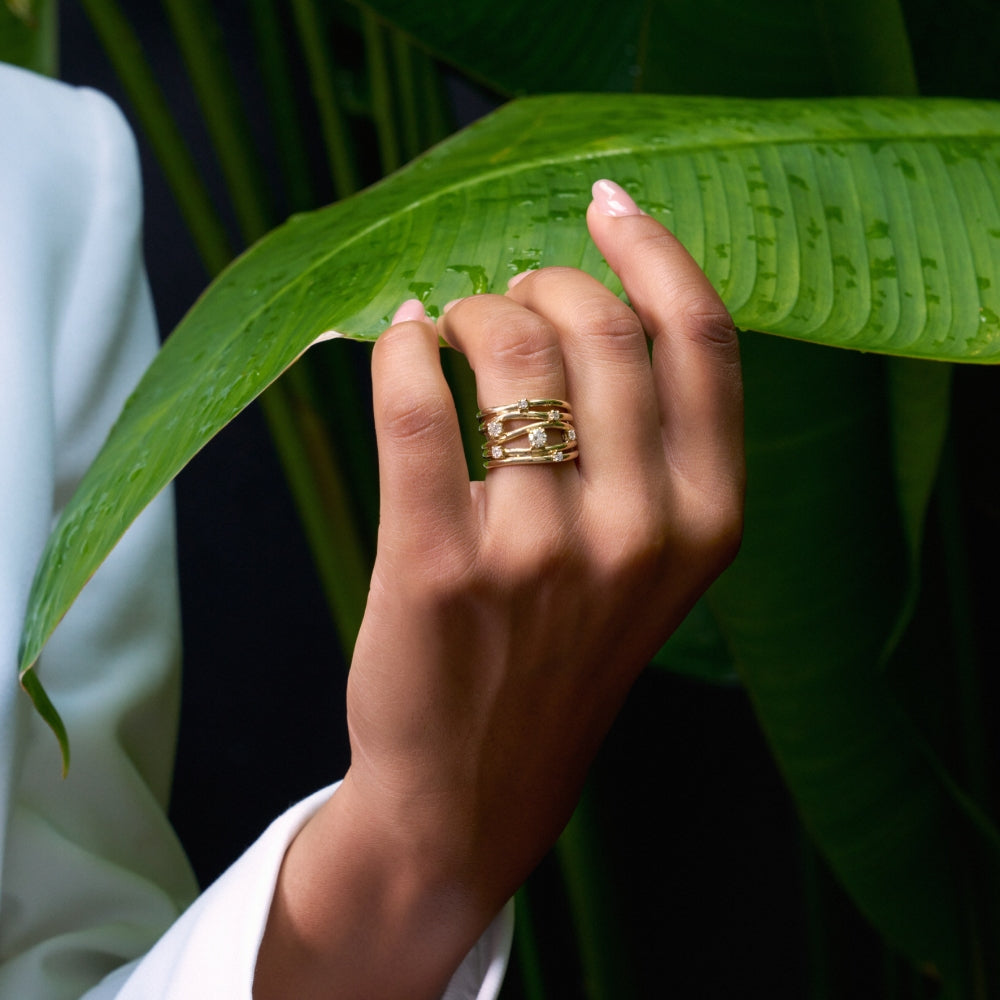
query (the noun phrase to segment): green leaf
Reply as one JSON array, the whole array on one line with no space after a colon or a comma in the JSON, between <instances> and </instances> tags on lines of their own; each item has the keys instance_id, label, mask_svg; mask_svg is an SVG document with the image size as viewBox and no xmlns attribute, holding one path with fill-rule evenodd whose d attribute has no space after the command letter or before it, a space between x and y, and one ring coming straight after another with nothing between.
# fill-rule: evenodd
<instances>
[{"instance_id":1,"label":"green leaf","mask_svg":"<svg viewBox=\"0 0 1000 1000\"><path fill-rule=\"evenodd\" d=\"M908 529L901 523L889 412L887 360L747 334L743 339L749 484L745 536L740 556L709 593L710 602L807 829L857 904L894 946L917 962L933 964L954 991L968 973L966 891L971 876L987 882L984 891L999 894L997 833L962 798L891 695L879 666L908 592L911 567ZM987 862L974 877L969 858Z\"/></svg>"},{"instance_id":2,"label":"green leaf","mask_svg":"<svg viewBox=\"0 0 1000 1000\"><path fill-rule=\"evenodd\" d=\"M897 0L820 0L807 4L794 0L748 3L743 0L621 0L613 5L599 0L547 4L543 14L527 3L470 0L448 7L444 17L439 4L391 0L375 0L365 4L427 46L432 53L507 95L576 90L765 96L828 96L847 93L914 94L915 83L904 23Z\"/></svg>"},{"instance_id":3,"label":"green leaf","mask_svg":"<svg viewBox=\"0 0 1000 1000\"><path fill-rule=\"evenodd\" d=\"M368 191L313 214L294 217L226 270L179 325L125 408L104 449L66 509L43 557L30 601L21 648L21 669L30 669L48 635L128 524L205 443L283 371L323 330L374 339L400 300L417 294L433 316L448 299L490 289L502 290L512 273L546 264L576 265L616 285L587 236L583 219L592 180L609 175L625 182L653 214L667 222L701 262L741 326L859 349L977 361L1000 361L1000 106L988 103L895 100L767 101L571 95L514 102Z\"/></svg>"},{"instance_id":4,"label":"green leaf","mask_svg":"<svg viewBox=\"0 0 1000 1000\"><path fill-rule=\"evenodd\" d=\"M949 425L952 375L952 366L904 358L891 358L887 365L887 385L892 463L901 526L909 560L909 582L895 627L886 644L884 662L891 655L909 623L915 609L921 587L921 563L927 510L937 477Z\"/></svg>"},{"instance_id":5,"label":"green leaf","mask_svg":"<svg viewBox=\"0 0 1000 1000\"><path fill-rule=\"evenodd\" d=\"M541 17L537 9L515 3L499 4L478 0L449 5L445 16L439 3L412 4L402 0L378 0L358 6L371 9L409 34L435 54L463 70L468 75L508 95L571 90L628 91L633 89L645 0L629 0L615 5L588 0L581 4L548 3ZM531 20L530 30L525 30L525 19Z\"/></svg>"},{"instance_id":6,"label":"green leaf","mask_svg":"<svg viewBox=\"0 0 1000 1000\"><path fill-rule=\"evenodd\" d=\"M726 645L724 637L706 600L702 598L693 608L653 659L653 665L675 673L716 684L731 685L739 680L732 657Z\"/></svg>"},{"instance_id":7,"label":"green leaf","mask_svg":"<svg viewBox=\"0 0 1000 1000\"><path fill-rule=\"evenodd\" d=\"M892 359L887 368L893 464L904 532L912 562L918 563L926 511L936 476L948 428L952 377L952 367L907 359Z\"/></svg>"},{"instance_id":8,"label":"green leaf","mask_svg":"<svg viewBox=\"0 0 1000 1000\"><path fill-rule=\"evenodd\" d=\"M58 5L56 0L1 0L0 5L0 61L20 66L43 74L54 75L57 67L58 51L57 18Z\"/></svg>"},{"instance_id":9,"label":"green leaf","mask_svg":"<svg viewBox=\"0 0 1000 1000\"><path fill-rule=\"evenodd\" d=\"M648 0L640 56L639 89L662 93L727 94L762 97L867 94L915 95L916 83L903 16L897 0L816 0L808 4L795 0L769 0L750 4L741 0Z\"/></svg>"}]
</instances>

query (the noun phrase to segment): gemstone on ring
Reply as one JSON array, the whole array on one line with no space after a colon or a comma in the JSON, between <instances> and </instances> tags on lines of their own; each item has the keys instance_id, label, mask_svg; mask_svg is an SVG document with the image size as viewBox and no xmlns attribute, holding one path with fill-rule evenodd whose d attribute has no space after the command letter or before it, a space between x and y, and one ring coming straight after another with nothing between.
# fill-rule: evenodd
<instances>
[{"instance_id":1,"label":"gemstone on ring","mask_svg":"<svg viewBox=\"0 0 1000 1000\"><path fill-rule=\"evenodd\" d=\"M497 437L503 432L503 425L502 421L496 420L490 422L487 427L488 434L492 439Z\"/></svg>"},{"instance_id":2,"label":"gemstone on ring","mask_svg":"<svg viewBox=\"0 0 1000 1000\"><path fill-rule=\"evenodd\" d=\"M544 447L547 442L547 434L545 428L539 427L530 429L528 435L529 443L534 448L539 448Z\"/></svg>"},{"instance_id":3,"label":"gemstone on ring","mask_svg":"<svg viewBox=\"0 0 1000 1000\"><path fill-rule=\"evenodd\" d=\"M498 460L504 458L504 450L502 446L498 445L494 445L491 450L492 458Z\"/></svg>"}]
</instances>

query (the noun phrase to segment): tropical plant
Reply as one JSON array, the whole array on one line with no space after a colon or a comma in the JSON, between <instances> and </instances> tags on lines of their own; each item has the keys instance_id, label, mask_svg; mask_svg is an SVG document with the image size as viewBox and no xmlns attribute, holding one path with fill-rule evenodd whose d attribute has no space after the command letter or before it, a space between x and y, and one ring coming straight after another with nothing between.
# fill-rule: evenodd
<instances>
[{"instance_id":1,"label":"tropical plant","mask_svg":"<svg viewBox=\"0 0 1000 1000\"><path fill-rule=\"evenodd\" d=\"M360 8L295 0L286 20L265 0L250 3L279 126L292 124L284 32L298 39L316 100L336 203L275 229L220 275L171 336L58 526L40 568L24 638L22 682L58 732L59 718L31 668L49 631L132 516L230 419L267 387L268 413L346 651L360 620L372 547L374 476L365 448L349 449L361 399L330 344L300 355L323 332L375 338L400 298L416 293L432 312L454 296L502 287L512 272L553 262L580 265L613 284L580 224L591 179L617 177L685 240L746 330L743 340L750 488L743 553L657 658L663 667L714 681L739 675L821 863L807 850L807 872L830 871L886 944L883 996L978 998L1000 994L1000 858L977 646L995 641L976 620L959 490L992 447L992 423L951 425L953 363L1000 361L1000 105L915 96L923 78L938 92L992 99L1000 82L980 38L956 60L936 55L936 9L922 0L840 0L806 6L783 0L544 5L374 3ZM244 241L258 240L273 222L207 5L165 2L228 178ZM559 848L591 997L653 996L609 915L599 844L609 825L598 789L589 795ZM223 233L113 0L86 0L85 5L161 154L210 272L221 270L231 254ZM501 94L541 95L515 101L359 195L368 145L390 171L442 132L440 88L428 51ZM528 996L545 995L530 910L522 906L521 968ZM291 207L309 203L301 134L283 137ZM959 416L996 388L991 373L957 376ZM998 16L967 0L953 16L997 37ZM814 996L836 995L837 972L816 961ZM468 375L455 366L456 395L474 410ZM364 45L361 63L344 39Z\"/></svg>"}]
</instances>

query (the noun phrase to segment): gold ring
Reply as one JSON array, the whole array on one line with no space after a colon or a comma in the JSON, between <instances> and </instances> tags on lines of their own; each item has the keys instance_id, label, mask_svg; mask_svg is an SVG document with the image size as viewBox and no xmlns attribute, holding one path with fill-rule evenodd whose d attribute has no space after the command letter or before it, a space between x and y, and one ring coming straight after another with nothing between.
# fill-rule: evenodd
<instances>
[{"instance_id":1,"label":"gold ring","mask_svg":"<svg viewBox=\"0 0 1000 1000\"><path fill-rule=\"evenodd\" d=\"M486 439L482 449L485 469L496 468L505 465L529 465L558 463L578 458L577 437L573 424L571 408L566 401L551 399L522 399L515 403L482 409L477 414L479 429Z\"/></svg>"}]
</instances>

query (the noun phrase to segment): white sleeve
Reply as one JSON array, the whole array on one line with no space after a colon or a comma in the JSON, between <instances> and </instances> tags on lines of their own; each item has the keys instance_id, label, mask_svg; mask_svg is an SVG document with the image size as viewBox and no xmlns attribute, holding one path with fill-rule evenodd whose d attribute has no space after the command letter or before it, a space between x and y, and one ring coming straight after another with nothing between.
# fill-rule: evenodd
<instances>
[{"instance_id":1,"label":"white sleeve","mask_svg":"<svg viewBox=\"0 0 1000 1000\"><path fill-rule=\"evenodd\" d=\"M140 186L133 140L119 112L107 99L0 64L0 680L0 996L52 1000L131 998L249 1000L255 958L281 859L290 840L330 790L320 792L280 817L236 864L198 900L193 875L166 817L179 699L179 631L170 494L164 494L146 511L94 577L43 652L39 673L69 730L74 764L63 782L55 740L17 688L16 647L33 569L55 514L95 454L126 396L156 349L155 323L140 255ZM448 1000L489 1000L497 995L509 947L511 920L508 907L469 955L449 986Z\"/></svg>"},{"instance_id":2,"label":"white sleeve","mask_svg":"<svg viewBox=\"0 0 1000 1000\"><path fill-rule=\"evenodd\" d=\"M86 1000L115 996L116 1000L209 1000L213 998L249 998L256 955L263 932L278 868L292 837L337 787L316 793L279 817L249 850L200 897L133 971L123 970L114 982L123 984L119 992L94 991ZM443 1000L492 1000L497 996L504 974L513 930L512 907L507 905L454 974Z\"/></svg>"}]
</instances>

